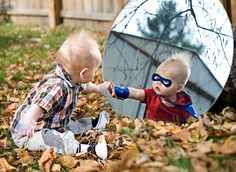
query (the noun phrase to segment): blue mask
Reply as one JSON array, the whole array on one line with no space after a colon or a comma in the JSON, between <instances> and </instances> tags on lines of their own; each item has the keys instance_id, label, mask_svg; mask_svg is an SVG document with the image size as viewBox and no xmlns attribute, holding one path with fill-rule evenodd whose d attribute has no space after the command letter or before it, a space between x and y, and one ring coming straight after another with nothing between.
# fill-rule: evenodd
<instances>
[{"instance_id":1,"label":"blue mask","mask_svg":"<svg viewBox=\"0 0 236 172\"><path fill-rule=\"evenodd\" d=\"M169 79L163 77L156 73L153 73L152 77L152 81L160 81L164 86L168 88L169 87L172 85L172 81Z\"/></svg>"}]
</instances>

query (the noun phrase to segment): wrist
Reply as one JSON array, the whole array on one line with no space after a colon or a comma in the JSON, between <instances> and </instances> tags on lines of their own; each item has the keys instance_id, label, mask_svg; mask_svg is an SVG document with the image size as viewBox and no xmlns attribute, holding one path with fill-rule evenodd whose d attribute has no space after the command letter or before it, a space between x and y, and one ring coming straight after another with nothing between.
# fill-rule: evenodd
<instances>
[{"instance_id":1,"label":"wrist","mask_svg":"<svg viewBox=\"0 0 236 172\"><path fill-rule=\"evenodd\" d=\"M128 87L121 87L115 86L114 88L115 94L118 99L122 99L123 100L129 97L129 91Z\"/></svg>"}]
</instances>

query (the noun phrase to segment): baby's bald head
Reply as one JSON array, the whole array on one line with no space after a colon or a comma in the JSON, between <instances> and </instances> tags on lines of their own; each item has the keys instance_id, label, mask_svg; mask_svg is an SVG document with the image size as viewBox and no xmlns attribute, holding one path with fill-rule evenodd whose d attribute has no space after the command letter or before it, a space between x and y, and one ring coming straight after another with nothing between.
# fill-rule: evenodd
<instances>
[{"instance_id":1,"label":"baby's bald head","mask_svg":"<svg viewBox=\"0 0 236 172\"><path fill-rule=\"evenodd\" d=\"M75 33L66 39L61 46L58 52L58 56L57 59L59 64L61 64L68 73L71 74L78 72L84 68L90 68L101 63L101 54L99 50L99 47L97 43L87 32L83 31L81 32Z\"/></svg>"},{"instance_id":2,"label":"baby's bald head","mask_svg":"<svg viewBox=\"0 0 236 172\"><path fill-rule=\"evenodd\" d=\"M189 78L191 72L190 69L190 53L178 53L174 54L169 58L163 62L158 67L158 68L163 70L171 76L173 77L170 79L173 79L180 84L181 84L185 85L187 82Z\"/></svg>"}]
</instances>

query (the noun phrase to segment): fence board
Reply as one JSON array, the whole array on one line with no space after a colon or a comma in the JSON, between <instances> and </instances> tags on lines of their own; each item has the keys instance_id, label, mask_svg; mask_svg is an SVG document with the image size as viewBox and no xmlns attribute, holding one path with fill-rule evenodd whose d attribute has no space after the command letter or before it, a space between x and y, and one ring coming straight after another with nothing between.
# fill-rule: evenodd
<instances>
[{"instance_id":1,"label":"fence board","mask_svg":"<svg viewBox=\"0 0 236 172\"><path fill-rule=\"evenodd\" d=\"M84 12L87 13L91 13L93 10L93 1L91 0L85 0L84 3Z\"/></svg>"},{"instance_id":2,"label":"fence board","mask_svg":"<svg viewBox=\"0 0 236 172\"><path fill-rule=\"evenodd\" d=\"M92 20L105 21L113 21L116 16L116 13L112 13L108 14L104 13L94 13L96 12L90 13L76 12L68 11L66 12L62 11L61 13L61 17L65 18L74 19Z\"/></svg>"},{"instance_id":3,"label":"fence board","mask_svg":"<svg viewBox=\"0 0 236 172\"><path fill-rule=\"evenodd\" d=\"M231 17L233 27L236 27L236 1L235 0L231 0L231 15L232 19Z\"/></svg>"},{"instance_id":4,"label":"fence board","mask_svg":"<svg viewBox=\"0 0 236 172\"><path fill-rule=\"evenodd\" d=\"M14 9L6 11L5 13L9 15L14 15L21 16L19 15L28 16L48 16L48 11L50 10L46 9L22 9L18 8L20 9ZM0 8L0 13L3 12L2 8L1 10Z\"/></svg>"},{"instance_id":5,"label":"fence board","mask_svg":"<svg viewBox=\"0 0 236 172\"><path fill-rule=\"evenodd\" d=\"M102 6L102 0L93 0L93 8L95 12L102 12L103 7Z\"/></svg>"},{"instance_id":6,"label":"fence board","mask_svg":"<svg viewBox=\"0 0 236 172\"><path fill-rule=\"evenodd\" d=\"M113 11L113 1L109 0L103 0L103 12L108 13L114 12Z\"/></svg>"}]
</instances>

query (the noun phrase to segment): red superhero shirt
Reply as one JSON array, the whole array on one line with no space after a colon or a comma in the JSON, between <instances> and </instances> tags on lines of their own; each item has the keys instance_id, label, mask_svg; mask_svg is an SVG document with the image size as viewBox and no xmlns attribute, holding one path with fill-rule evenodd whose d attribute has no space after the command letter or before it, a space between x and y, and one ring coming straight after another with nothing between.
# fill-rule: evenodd
<instances>
[{"instance_id":1,"label":"red superhero shirt","mask_svg":"<svg viewBox=\"0 0 236 172\"><path fill-rule=\"evenodd\" d=\"M160 96L156 94L154 90L152 89L144 89L145 93L145 96L144 103L146 103L146 118L149 119L156 121L162 121L179 125L187 123L186 119L191 115L190 113L177 106L173 107L169 107L165 105L162 101ZM190 102L191 100L190 96L186 93L183 91L177 94L177 101L173 103L177 104L184 105Z\"/></svg>"}]
</instances>

